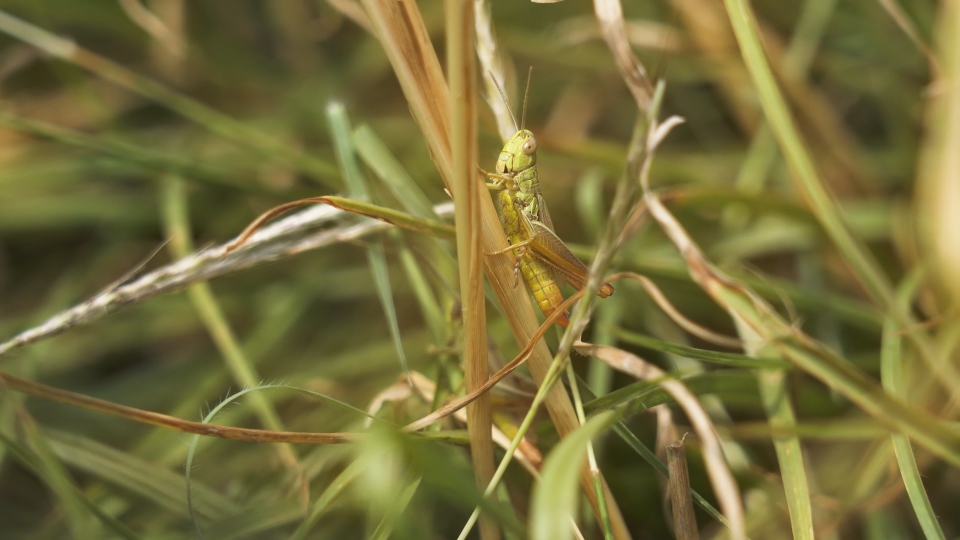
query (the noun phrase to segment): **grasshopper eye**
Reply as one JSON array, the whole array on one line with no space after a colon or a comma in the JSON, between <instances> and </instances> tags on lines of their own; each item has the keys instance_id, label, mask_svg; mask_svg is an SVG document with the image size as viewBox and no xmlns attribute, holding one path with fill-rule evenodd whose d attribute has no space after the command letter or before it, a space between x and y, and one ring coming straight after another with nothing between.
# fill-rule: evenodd
<instances>
[{"instance_id":1,"label":"grasshopper eye","mask_svg":"<svg viewBox=\"0 0 960 540\"><path fill-rule=\"evenodd\" d=\"M525 141L521 147L522 152L527 155L532 155L536 153L537 149L537 140L532 136Z\"/></svg>"}]
</instances>

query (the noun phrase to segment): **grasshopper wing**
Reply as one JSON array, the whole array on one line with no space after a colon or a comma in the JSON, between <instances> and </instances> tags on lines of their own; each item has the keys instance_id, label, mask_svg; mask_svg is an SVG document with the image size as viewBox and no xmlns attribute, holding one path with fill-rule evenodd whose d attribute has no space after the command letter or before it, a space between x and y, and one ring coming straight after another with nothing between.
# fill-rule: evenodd
<instances>
[{"instance_id":1,"label":"grasshopper wing","mask_svg":"<svg viewBox=\"0 0 960 540\"><path fill-rule=\"evenodd\" d=\"M569 249L549 227L526 214L523 220L526 226L530 228L531 247L535 256L546 263L569 282L573 287L579 290L583 288L586 284L587 275L589 271L586 267ZM598 292L599 296L607 297L613 294L614 288L609 284L604 284Z\"/></svg>"},{"instance_id":2,"label":"grasshopper wing","mask_svg":"<svg viewBox=\"0 0 960 540\"><path fill-rule=\"evenodd\" d=\"M541 193L536 193L537 207L539 211L535 219L544 225L552 231L555 231L553 223L545 202Z\"/></svg>"}]
</instances>

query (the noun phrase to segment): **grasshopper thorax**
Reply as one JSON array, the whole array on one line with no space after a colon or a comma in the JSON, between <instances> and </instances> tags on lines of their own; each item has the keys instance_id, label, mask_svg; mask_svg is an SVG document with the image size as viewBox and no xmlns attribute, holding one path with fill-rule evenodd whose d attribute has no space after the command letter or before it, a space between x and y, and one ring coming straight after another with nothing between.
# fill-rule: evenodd
<instances>
[{"instance_id":1,"label":"grasshopper thorax","mask_svg":"<svg viewBox=\"0 0 960 540\"><path fill-rule=\"evenodd\" d=\"M521 129L514 134L508 141L503 148L497 162L496 171L501 174L514 174L519 173L536 165L537 142L532 132L525 129Z\"/></svg>"}]
</instances>

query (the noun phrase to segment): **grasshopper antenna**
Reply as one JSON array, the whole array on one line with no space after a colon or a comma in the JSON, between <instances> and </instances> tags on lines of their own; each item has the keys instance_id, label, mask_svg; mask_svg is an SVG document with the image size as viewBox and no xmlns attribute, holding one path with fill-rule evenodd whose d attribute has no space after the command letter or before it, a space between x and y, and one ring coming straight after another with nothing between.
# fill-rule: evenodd
<instances>
[{"instance_id":1,"label":"grasshopper antenna","mask_svg":"<svg viewBox=\"0 0 960 540\"><path fill-rule=\"evenodd\" d=\"M517 122L511 107L504 90L500 85L497 79L491 70L487 72L490 78L500 94L508 112L509 112L514 125L515 130L518 130L517 126Z\"/></svg>"},{"instance_id":2,"label":"grasshopper antenna","mask_svg":"<svg viewBox=\"0 0 960 540\"><path fill-rule=\"evenodd\" d=\"M531 65L528 71L527 83L524 97L522 111L522 116L520 130L525 129L525 122L527 107L532 75L532 71L533 67Z\"/></svg>"}]
</instances>

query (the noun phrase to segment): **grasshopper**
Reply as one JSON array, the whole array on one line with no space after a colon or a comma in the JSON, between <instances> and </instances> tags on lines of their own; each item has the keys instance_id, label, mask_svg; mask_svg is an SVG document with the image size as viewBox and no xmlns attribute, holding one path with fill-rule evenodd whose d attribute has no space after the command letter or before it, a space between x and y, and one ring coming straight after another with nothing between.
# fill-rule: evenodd
<instances>
[{"instance_id":1,"label":"grasshopper","mask_svg":"<svg viewBox=\"0 0 960 540\"><path fill-rule=\"evenodd\" d=\"M489 181L485 183L490 190L495 191L498 210L510 247L502 251L489 254L496 255L512 252L516 259L514 270L516 288L521 275L545 316L552 314L564 300L559 290L558 275L579 290L586 285L588 270L555 233L552 220L542 197L537 167L537 142L533 133L525 128L526 106L530 83L528 76L521 123L515 134L507 141L498 158L494 173L482 171ZM607 282L598 291L599 297L609 297L615 289ZM563 327L569 323L564 314L558 321ZM507 101L502 89L498 87L504 100Z\"/></svg>"}]
</instances>

